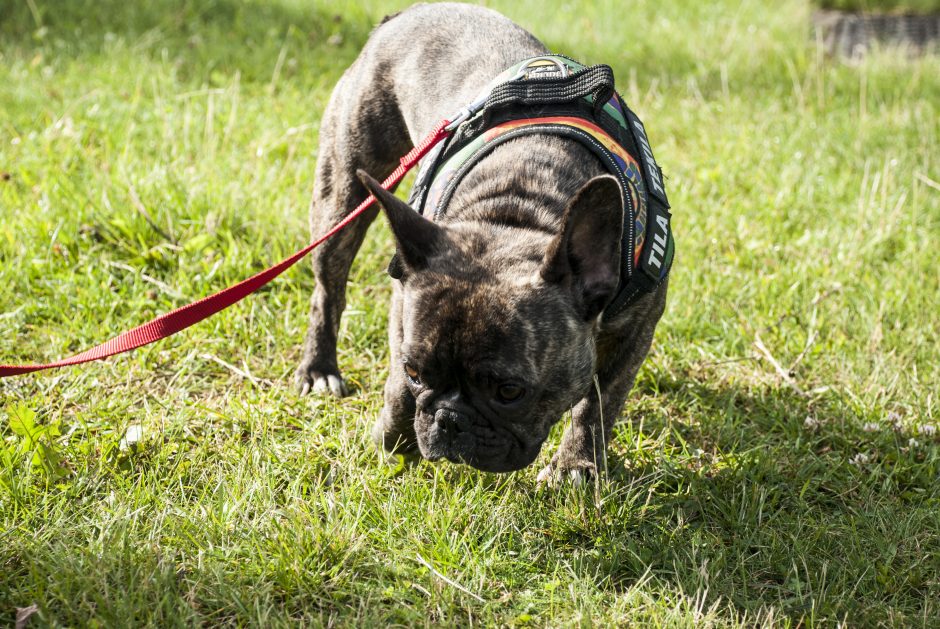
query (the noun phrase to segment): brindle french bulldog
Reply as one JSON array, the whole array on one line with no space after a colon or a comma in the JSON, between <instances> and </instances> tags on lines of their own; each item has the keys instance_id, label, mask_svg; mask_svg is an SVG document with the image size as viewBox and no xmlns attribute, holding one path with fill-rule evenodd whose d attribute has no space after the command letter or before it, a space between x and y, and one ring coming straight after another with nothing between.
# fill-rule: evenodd
<instances>
[{"instance_id":1,"label":"brindle french bulldog","mask_svg":"<svg viewBox=\"0 0 940 629\"><path fill-rule=\"evenodd\" d=\"M534 36L491 9L459 4L420 4L382 21L335 88L322 119L310 224L316 237L349 213L370 192L376 196L394 233L403 276L394 284L389 333L391 362L382 409L372 436L389 451L466 463L484 471L503 472L522 469L535 460L552 425L573 408L572 422L550 464L539 474L539 480L581 479L604 470L606 445L665 307L666 283L610 320L602 314L619 286L623 211L619 186L595 155L577 141L559 136L529 135L500 144L463 178L440 221L432 222L382 188L366 172L386 176L396 167L400 158L444 117L466 105L502 70L523 59L548 52ZM374 207L312 253L316 284L312 297L309 329L297 378L301 392L348 394L337 365L336 344L350 266L378 209Z\"/></svg>"}]
</instances>

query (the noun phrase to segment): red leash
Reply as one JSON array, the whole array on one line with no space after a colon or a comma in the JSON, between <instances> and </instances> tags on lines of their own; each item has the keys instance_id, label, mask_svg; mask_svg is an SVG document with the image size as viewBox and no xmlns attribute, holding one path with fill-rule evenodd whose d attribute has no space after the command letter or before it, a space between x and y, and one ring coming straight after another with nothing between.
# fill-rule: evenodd
<instances>
[{"instance_id":1,"label":"red leash","mask_svg":"<svg viewBox=\"0 0 940 629\"><path fill-rule=\"evenodd\" d=\"M0 378L60 367L70 366L98 360L135 349L173 335L209 317L243 299L271 281L354 220L376 200L371 195L324 235L279 263L251 277L221 291L158 317L90 349L66 359L46 364L20 365L0 365ZM382 182L382 187L387 189L401 181L405 174L434 146L449 135L453 128L450 121L444 119L431 133L400 160L400 166Z\"/></svg>"}]
</instances>

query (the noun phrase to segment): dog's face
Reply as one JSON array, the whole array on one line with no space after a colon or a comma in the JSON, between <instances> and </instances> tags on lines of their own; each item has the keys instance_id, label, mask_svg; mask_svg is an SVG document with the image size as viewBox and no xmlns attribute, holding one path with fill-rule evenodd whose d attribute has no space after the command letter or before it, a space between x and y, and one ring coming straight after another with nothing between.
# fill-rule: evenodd
<instances>
[{"instance_id":1,"label":"dog's face","mask_svg":"<svg viewBox=\"0 0 940 629\"><path fill-rule=\"evenodd\" d=\"M553 424L591 389L596 358L594 336L600 314L618 288L622 215L619 185L607 175L590 181L569 204L561 232L553 235L539 230L495 228L491 225L468 222L445 226L426 220L365 175L362 181L385 209L397 241L398 277L402 283L402 337L399 370L416 402L415 431L422 456L432 460L443 458L487 471L502 472L520 469L534 461Z\"/></svg>"},{"instance_id":2,"label":"dog's face","mask_svg":"<svg viewBox=\"0 0 940 629\"><path fill-rule=\"evenodd\" d=\"M591 326L582 321L561 292L538 277L538 268L515 268L520 277L493 276L478 280L432 267L404 277L402 364L390 367L403 369L405 380L416 401L415 429L422 454L429 459L445 458L489 471L508 471L523 468L534 460L552 425L589 387L595 358Z\"/></svg>"}]
</instances>

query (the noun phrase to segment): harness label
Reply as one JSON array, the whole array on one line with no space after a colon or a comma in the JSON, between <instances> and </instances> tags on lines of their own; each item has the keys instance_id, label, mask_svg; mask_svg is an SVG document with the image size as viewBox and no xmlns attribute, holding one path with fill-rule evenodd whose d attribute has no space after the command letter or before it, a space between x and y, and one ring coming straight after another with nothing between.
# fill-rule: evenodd
<instances>
[{"instance_id":1,"label":"harness label","mask_svg":"<svg viewBox=\"0 0 940 629\"><path fill-rule=\"evenodd\" d=\"M650 251L647 261L647 266L657 269L657 274L661 272L666 252L669 235L669 222L667 217L661 214L657 214L655 230L651 244Z\"/></svg>"},{"instance_id":2,"label":"harness label","mask_svg":"<svg viewBox=\"0 0 940 629\"><path fill-rule=\"evenodd\" d=\"M649 182L650 193L654 194L660 201L668 207L669 206L662 179L661 171L656 162L642 122L636 116L631 110L629 116L635 138L642 154L642 160L647 181Z\"/></svg>"}]
</instances>

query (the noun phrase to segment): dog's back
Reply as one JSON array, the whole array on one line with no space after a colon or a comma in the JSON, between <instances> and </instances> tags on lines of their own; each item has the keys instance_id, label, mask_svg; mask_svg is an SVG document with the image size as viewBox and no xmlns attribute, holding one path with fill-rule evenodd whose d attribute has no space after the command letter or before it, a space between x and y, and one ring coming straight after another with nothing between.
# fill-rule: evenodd
<instances>
[{"instance_id":1,"label":"dog's back","mask_svg":"<svg viewBox=\"0 0 940 629\"><path fill-rule=\"evenodd\" d=\"M417 141L437 121L467 104L501 71L522 59L546 53L546 47L531 34L504 16L485 7L454 3L418 4L383 21L375 30L357 62L388 72L389 86L396 96L396 103L408 125L412 140ZM349 72L357 72L355 64Z\"/></svg>"}]
</instances>

